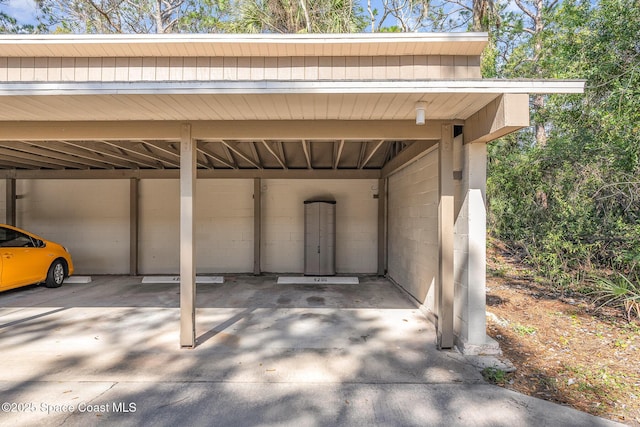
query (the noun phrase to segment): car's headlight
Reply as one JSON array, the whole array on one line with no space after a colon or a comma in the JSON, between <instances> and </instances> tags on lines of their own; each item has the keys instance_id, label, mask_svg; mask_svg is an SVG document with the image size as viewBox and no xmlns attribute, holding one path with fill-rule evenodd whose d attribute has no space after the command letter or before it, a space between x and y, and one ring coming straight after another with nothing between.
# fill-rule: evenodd
<instances>
[{"instance_id":1,"label":"car's headlight","mask_svg":"<svg viewBox=\"0 0 640 427\"><path fill-rule=\"evenodd\" d=\"M70 253L68 249L67 248L63 246L63 249L68 253Z\"/></svg>"}]
</instances>

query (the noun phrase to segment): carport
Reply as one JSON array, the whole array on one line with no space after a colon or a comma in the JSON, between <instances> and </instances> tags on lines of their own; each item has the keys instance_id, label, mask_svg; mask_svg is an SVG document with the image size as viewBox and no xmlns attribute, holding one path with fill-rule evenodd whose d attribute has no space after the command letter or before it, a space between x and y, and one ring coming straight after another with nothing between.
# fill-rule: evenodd
<instances>
[{"instance_id":1,"label":"carport","mask_svg":"<svg viewBox=\"0 0 640 427\"><path fill-rule=\"evenodd\" d=\"M529 125L529 93L581 93L583 82L536 80L485 80L480 76L480 56L488 40L485 33L456 33L450 34L242 35L3 36L0 40L0 171L5 181L5 221L69 242L79 273L137 274L180 273L180 346L195 346L195 273L301 273L301 208L306 197L334 195L343 213L338 215L338 274L383 274L407 292L437 325L439 348L458 347L469 353L483 352L492 346L485 335L486 143ZM82 226L60 204L75 212L85 210L92 223L84 236L69 237Z\"/></svg>"}]
</instances>

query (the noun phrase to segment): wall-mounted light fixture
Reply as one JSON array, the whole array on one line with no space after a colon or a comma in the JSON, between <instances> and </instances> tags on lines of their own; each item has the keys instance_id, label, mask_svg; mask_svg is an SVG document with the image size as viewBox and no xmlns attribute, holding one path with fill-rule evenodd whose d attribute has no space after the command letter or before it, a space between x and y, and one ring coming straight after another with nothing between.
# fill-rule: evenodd
<instances>
[{"instance_id":1,"label":"wall-mounted light fixture","mask_svg":"<svg viewBox=\"0 0 640 427\"><path fill-rule=\"evenodd\" d=\"M425 125L426 118L425 113L426 115L426 103L424 102L418 102L415 104L416 116L416 125Z\"/></svg>"}]
</instances>

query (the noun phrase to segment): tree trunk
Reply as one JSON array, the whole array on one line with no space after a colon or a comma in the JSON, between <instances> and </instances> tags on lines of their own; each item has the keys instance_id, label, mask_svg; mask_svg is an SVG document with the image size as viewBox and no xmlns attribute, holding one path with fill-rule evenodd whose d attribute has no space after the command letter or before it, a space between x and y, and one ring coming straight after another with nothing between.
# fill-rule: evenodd
<instances>
[{"instance_id":1,"label":"tree trunk","mask_svg":"<svg viewBox=\"0 0 640 427\"><path fill-rule=\"evenodd\" d=\"M536 0L535 4L536 10L534 23L535 29L534 60L536 64L536 69L537 77L542 77L542 70L538 63L543 50L542 41L542 34L544 30L544 23L542 14L544 9L544 0ZM541 147L546 145L547 139L547 133L543 122L539 123L535 123L536 137L536 144ZM539 112L545 107L545 99L543 95L539 94L534 97L534 110Z\"/></svg>"},{"instance_id":2,"label":"tree trunk","mask_svg":"<svg viewBox=\"0 0 640 427\"><path fill-rule=\"evenodd\" d=\"M154 18L156 25L156 34L160 34L164 33L164 28L162 18L162 0L156 0L156 5L154 12Z\"/></svg>"},{"instance_id":3,"label":"tree trunk","mask_svg":"<svg viewBox=\"0 0 640 427\"><path fill-rule=\"evenodd\" d=\"M486 5L486 0L473 0L472 9L473 7L473 22L472 31L478 32L483 30L483 26L482 22L484 17L484 13Z\"/></svg>"},{"instance_id":4,"label":"tree trunk","mask_svg":"<svg viewBox=\"0 0 640 427\"><path fill-rule=\"evenodd\" d=\"M535 122L535 128L536 144L540 147L546 146L547 141L547 135L544 123L542 122ZM543 95L535 95L533 103L535 111L540 111L544 108L545 104L545 100Z\"/></svg>"},{"instance_id":5,"label":"tree trunk","mask_svg":"<svg viewBox=\"0 0 640 427\"><path fill-rule=\"evenodd\" d=\"M300 4L304 14L305 20L305 24L307 32L308 33L312 33L312 29L311 22L306 3L306 0L300 0Z\"/></svg>"}]
</instances>

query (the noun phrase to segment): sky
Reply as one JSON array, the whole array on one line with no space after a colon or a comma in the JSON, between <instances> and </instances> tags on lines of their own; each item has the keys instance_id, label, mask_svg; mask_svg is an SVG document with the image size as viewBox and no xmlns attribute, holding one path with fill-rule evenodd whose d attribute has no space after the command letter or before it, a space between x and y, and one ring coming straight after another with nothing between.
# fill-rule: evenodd
<instances>
[{"instance_id":1,"label":"sky","mask_svg":"<svg viewBox=\"0 0 640 427\"><path fill-rule=\"evenodd\" d=\"M35 0L0 0L0 12L3 12L17 20L19 24L36 24L36 17L37 9ZM373 6L380 10L382 9L381 0L373 0Z\"/></svg>"},{"instance_id":2,"label":"sky","mask_svg":"<svg viewBox=\"0 0 640 427\"><path fill-rule=\"evenodd\" d=\"M0 5L0 11L4 12L8 15L13 17L18 20L19 23L26 24L31 24L35 23L36 9L36 4L34 0L7 0Z\"/></svg>"},{"instance_id":3,"label":"sky","mask_svg":"<svg viewBox=\"0 0 640 427\"><path fill-rule=\"evenodd\" d=\"M37 9L35 0L0 0L0 12L3 12L17 20L19 24L36 24L36 19ZM372 2L373 6L379 10L382 10L381 0L373 0ZM394 24L393 20L389 20L385 22L385 26L392 25ZM367 3L363 0L364 6ZM510 4L514 2L509 0Z\"/></svg>"}]
</instances>

